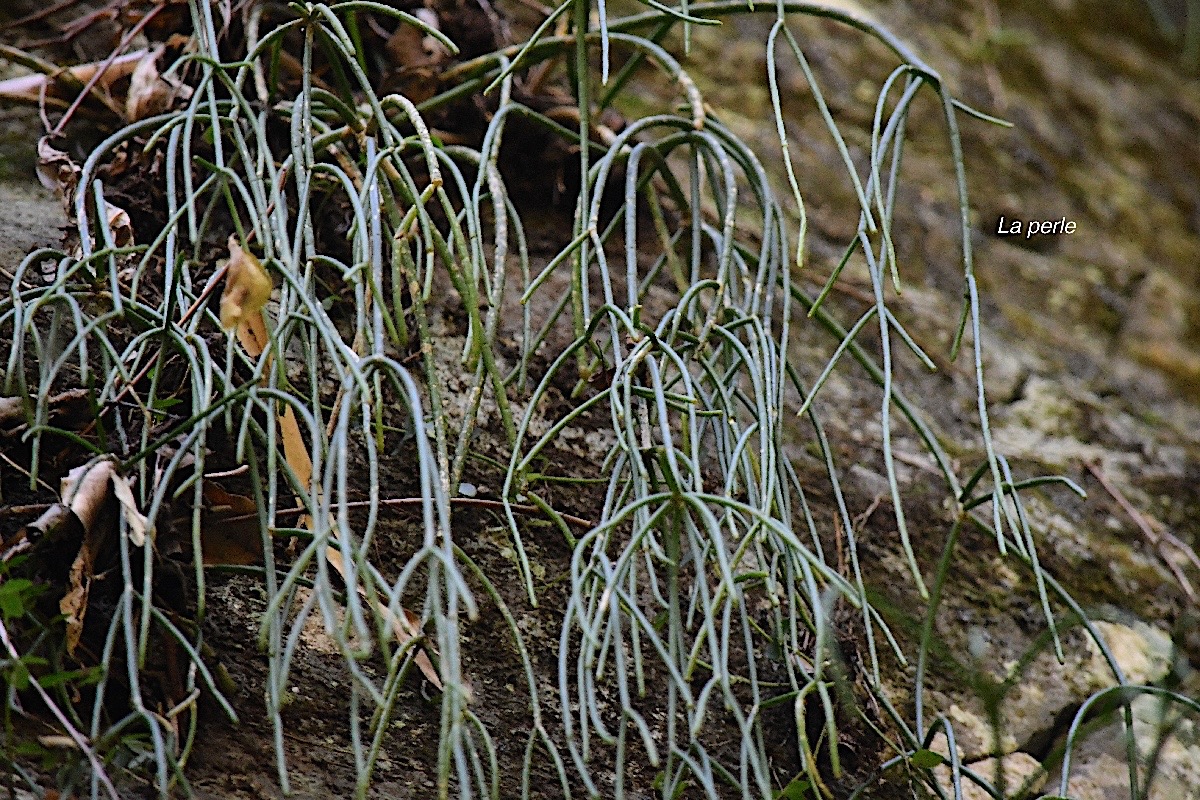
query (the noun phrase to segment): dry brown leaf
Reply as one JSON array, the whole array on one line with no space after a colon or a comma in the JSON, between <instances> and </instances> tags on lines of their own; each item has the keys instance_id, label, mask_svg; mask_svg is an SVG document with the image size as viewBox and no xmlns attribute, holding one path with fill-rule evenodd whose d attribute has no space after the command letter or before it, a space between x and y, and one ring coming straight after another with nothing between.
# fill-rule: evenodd
<instances>
[{"instance_id":1,"label":"dry brown leaf","mask_svg":"<svg viewBox=\"0 0 1200 800\"><path fill-rule=\"evenodd\" d=\"M391 65L385 82L390 90L397 90L417 103L434 96L438 84L437 72L450 56L450 52L437 38L418 27L407 22L401 24L389 38L384 47ZM413 13L434 30L439 30L439 22L436 13L427 8L419 8Z\"/></svg>"},{"instance_id":2,"label":"dry brown leaf","mask_svg":"<svg viewBox=\"0 0 1200 800\"><path fill-rule=\"evenodd\" d=\"M259 532L256 504L252 498L229 493L216 483L206 482L202 489L205 507L201 531L202 561L206 566L219 565L252 565L261 564L263 559L262 542Z\"/></svg>"},{"instance_id":3,"label":"dry brown leaf","mask_svg":"<svg viewBox=\"0 0 1200 800\"><path fill-rule=\"evenodd\" d=\"M83 530L82 542L68 574L68 589L59 602L60 611L66 618L66 641L68 653L73 655L82 633L96 558L104 546L105 539L114 529L112 515L106 516L106 508L118 508L128 527L130 541L137 546L144 546L148 538L153 541L154 529L138 509L129 484L118 472L114 461L107 459L73 468L61 482L62 504L81 525ZM112 500L116 500L116 506L109 505Z\"/></svg>"},{"instance_id":4,"label":"dry brown leaf","mask_svg":"<svg viewBox=\"0 0 1200 800\"><path fill-rule=\"evenodd\" d=\"M280 415L280 430L283 442L285 458L295 476L299 485L304 486L311 484L312 472L312 463L307 447L301 434L294 410L289 404Z\"/></svg>"},{"instance_id":5,"label":"dry brown leaf","mask_svg":"<svg viewBox=\"0 0 1200 800\"><path fill-rule=\"evenodd\" d=\"M135 240L134 233L129 215L125 210L105 200L106 221L110 231L113 244L117 247L127 247L133 245Z\"/></svg>"},{"instance_id":6,"label":"dry brown leaf","mask_svg":"<svg viewBox=\"0 0 1200 800\"><path fill-rule=\"evenodd\" d=\"M52 96L63 96L62 92L57 91L57 75L31 74L0 81L0 99L31 104L39 104L43 93ZM108 90L113 83L131 74L145 55L146 50L137 50L114 58L104 71L96 85L102 91ZM91 80L98 70L104 68L106 61L97 61L73 67L65 71L78 83L86 83Z\"/></svg>"},{"instance_id":7,"label":"dry brown leaf","mask_svg":"<svg viewBox=\"0 0 1200 800\"><path fill-rule=\"evenodd\" d=\"M280 424L286 460L301 486L311 484L312 467L311 458L302 436L293 409L288 405L280 416ZM401 606L401 616L393 615L386 604L376 603L376 609L389 621L394 637L401 646L421 634L418 617ZM441 691L443 684L427 653L423 650L416 653L415 662L428 681ZM326 551L326 557L348 585L349 583L341 552L336 546L329 546ZM302 525L311 529L312 519L306 515L301 520ZM359 595L365 597L365 592L361 586L356 586ZM432 645L426 645L432 652Z\"/></svg>"},{"instance_id":8,"label":"dry brown leaf","mask_svg":"<svg viewBox=\"0 0 1200 800\"><path fill-rule=\"evenodd\" d=\"M225 287L220 302L222 326L227 330L239 329L252 319L262 324L261 310L269 299L273 288L271 279L254 254L243 250L235 235L231 236L228 243L230 256L226 269ZM261 345L256 353L251 355L262 354Z\"/></svg>"},{"instance_id":9,"label":"dry brown leaf","mask_svg":"<svg viewBox=\"0 0 1200 800\"><path fill-rule=\"evenodd\" d=\"M192 95L191 87L165 78L159 73L156 62L165 51L165 46L161 44L144 54L133 71L125 105L126 122L133 122L169 110L177 98L187 99Z\"/></svg>"},{"instance_id":10,"label":"dry brown leaf","mask_svg":"<svg viewBox=\"0 0 1200 800\"><path fill-rule=\"evenodd\" d=\"M385 45L385 49L392 64L401 69L411 69L439 64L451 55L442 42L415 25L403 22L389 38ZM427 8L419 8L413 13L433 30L440 30L440 24L436 13Z\"/></svg>"},{"instance_id":11,"label":"dry brown leaf","mask_svg":"<svg viewBox=\"0 0 1200 800\"><path fill-rule=\"evenodd\" d=\"M296 477L299 484L303 486L311 484L312 468L311 457L302 436L293 409L288 405L280 416L280 426L286 461ZM402 646L410 640L420 635L419 618L403 607L401 616L393 615L385 604L377 603L377 610L387 618L397 641ZM414 656L417 666L431 683L440 690L442 686L441 679L425 651L420 651ZM326 551L326 557L346 582L346 571L340 550L331 545ZM312 519L305 514L300 524L311 529ZM358 593L365 597L365 593L361 586L356 586Z\"/></svg>"},{"instance_id":12,"label":"dry brown leaf","mask_svg":"<svg viewBox=\"0 0 1200 800\"><path fill-rule=\"evenodd\" d=\"M36 738L40 744L47 748L68 749L78 750L79 746L77 742L69 736L63 735L41 735Z\"/></svg>"},{"instance_id":13,"label":"dry brown leaf","mask_svg":"<svg viewBox=\"0 0 1200 800\"><path fill-rule=\"evenodd\" d=\"M392 614L388 606L381 602L376 602L376 610L389 621L395 640L402 646L412 639L422 635L419 616L401 606L399 616ZM440 691L443 686L439 675L425 650L421 650L416 653L414 660L426 679ZM346 581L346 572L341 553L336 547L331 546L326 549L326 558ZM362 587L358 585L357 590L359 595L365 598L366 594ZM424 647L435 653L431 644L427 643Z\"/></svg>"},{"instance_id":14,"label":"dry brown leaf","mask_svg":"<svg viewBox=\"0 0 1200 800\"><path fill-rule=\"evenodd\" d=\"M114 477L119 480L112 461L106 460L76 467L61 481L61 493L63 504L80 523L83 529L82 542L68 574L68 589L60 600L59 607L66 620L65 642L68 654L73 656L82 633L97 549L106 532L99 524L105 505L111 497L110 490Z\"/></svg>"},{"instance_id":15,"label":"dry brown leaf","mask_svg":"<svg viewBox=\"0 0 1200 800\"><path fill-rule=\"evenodd\" d=\"M69 154L52 146L50 136L45 136L39 139L37 146L37 164L36 169L39 180L46 188L56 192L69 218L73 218L73 200L82 168L70 158Z\"/></svg>"},{"instance_id":16,"label":"dry brown leaf","mask_svg":"<svg viewBox=\"0 0 1200 800\"><path fill-rule=\"evenodd\" d=\"M78 518L88 532L95 527L104 505L110 496L116 498L129 528L129 536L135 545L144 546L147 536L153 539L154 531L148 520L138 509L128 481L118 473L115 462L107 459L72 469L62 481L62 500Z\"/></svg>"},{"instance_id":17,"label":"dry brown leaf","mask_svg":"<svg viewBox=\"0 0 1200 800\"><path fill-rule=\"evenodd\" d=\"M54 503L47 507L39 517L26 525L12 537L4 542L8 548L24 539L35 540L44 538L57 539L64 533L66 526L77 519L71 514L70 509L61 503ZM0 560L7 560L10 556L7 551Z\"/></svg>"},{"instance_id":18,"label":"dry brown leaf","mask_svg":"<svg viewBox=\"0 0 1200 800\"><path fill-rule=\"evenodd\" d=\"M123 515L127 523L131 542L136 546L141 547L145 545L148 536L153 540L154 532L146 517L139 512L136 503L129 485L124 478L114 472L112 478L114 493L120 503Z\"/></svg>"},{"instance_id":19,"label":"dry brown leaf","mask_svg":"<svg viewBox=\"0 0 1200 800\"><path fill-rule=\"evenodd\" d=\"M81 168L70 158L69 154L56 148L50 142L52 137L46 136L38 140L37 150L38 156L36 169L40 182L47 188L56 192L69 219L75 220L74 203ZM119 206L105 201L105 219L113 244L118 247L127 247L134 243L134 233L131 220L127 212Z\"/></svg>"},{"instance_id":20,"label":"dry brown leaf","mask_svg":"<svg viewBox=\"0 0 1200 800\"><path fill-rule=\"evenodd\" d=\"M146 518L138 509L128 482L118 473L114 462L108 459L77 467L70 471L60 484L63 501L80 520L86 532L92 530L104 504L111 495L119 501L123 515L129 527L130 540L137 546L144 546L148 534L152 538L154 533Z\"/></svg>"},{"instance_id":21,"label":"dry brown leaf","mask_svg":"<svg viewBox=\"0 0 1200 800\"><path fill-rule=\"evenodd\" d=\"M62 392L44 401L49 411L49 418L56 427L74 431L80 430L92 423L94 416L90 399L90 392L86 389L75 389ZM25 407L26 403L33 404L33 399L17 397L0 397L0 433L10 433L16 431L23 431L27 426Z\"/></svg>"},{"instance_id":22,"label":"dry brown leaf","mask_svg":"<svg viewBox=\"0 0 1200 800\"><path fill-rule=\"evenodd\" d=\"M84 527L85 531L93 528L109 495L109 487L113 478L116 474L114 463L109 460L102 460L73 468L62 480L60 486L60 495L64 504L77 516Z\"/></svg>"},{"instance_id":23,"label":"dry brown leaf","mask_svg":"<svg viewBox=\"0 0 1200 800\"><path fill-rule=\"evenodd\" d=\"M68 575L68 589L60 600L59 605L60 613L64 616L66 624L65 642L68 655L73 657L82 634L84 618L86 613L90 586L93 575L94 556L89 541L91 537L85 534L80 550L73 562Z\"/></svg>"}]
</instances>

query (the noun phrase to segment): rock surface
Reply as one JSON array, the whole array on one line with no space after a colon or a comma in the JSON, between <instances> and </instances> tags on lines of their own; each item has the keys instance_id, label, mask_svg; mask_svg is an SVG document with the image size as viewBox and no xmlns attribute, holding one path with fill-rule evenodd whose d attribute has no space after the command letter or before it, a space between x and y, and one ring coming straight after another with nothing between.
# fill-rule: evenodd
<instances>
[{"instance_id":1,"label":"rock surface","mask_svg":"<svg viewBox=\"0 0 1200 800\"><path fill-rule=\"evenodd\" d=\"M866 2L837 4L887 25L934 67L962 100L1015 123L1007 130L961 118L977 271L983 298L982 343L993 440L1020 477L1065 474L1088 492L1086 500L1049 487L1023 494L1042 566L1076 597L1131 684L1170 685L1185 696L1200 696L1200 644L1194 593L1200 574L1194 551L1200 534L1200 209L1200 82L1179 48L1138 3L1117 7L1094 0L981 2ZM1029 571L981 537L971 536L952 572L936 627L937 644L955 655L930 677L925 714L944 713L956 729L959 749L991 777L989 754L1000 750L1023 776L1044 768L1052 777L1044 791L1056 791L1062 741L1079 704L1117 682L1095 642L1075 627L1063 633L1065 664L1054 657ZM957 458L978 458L980 425L971 405L971 360L945 361L962 287L953 179L940 109L927 100L912 111L895 234L905 292L891 300L898 316L939 365L938 379L906 370L907 390ZM855 201L833 142L816 112L806 78L783 46L776 50L791 150L805 200L819 187L821 201L809 204L811 285L819 286L853 233ZM890 59L834 23L793 18L798 36L857 164L865 163L874 99ZM735 21L744 38L735 44L697 32L697 56L685 64L734 130L769 152L778 148L767 94L709 73L704 60L736 65L740 74L766 74L765 19ZM1141 779L1155 762L1150 798L1184 798L1200 794L1193 722L1165 726L1153 721L1183 710L1144 696L1133 703ZM828 422L832 435L858 447L850 481L861 495L849 501L859 510L888 492L878 449L879 419L845 367L824 388L830 408L855 409ZM1124 728L1112 710L1089 726L1071 767L1070 795L1078 800L1129 797ZM868 566L877 584L891 586L901 607L923 608L897 547L880 545ZM1075 221L1075 233L1029 237L996 235L998 218ZM866 269L852 259L842 284L871 295ZM917 493L927 479L906 461L899 476L903 490ZM829 356L800 331L798 349L809 361ZM920 453L905 428L897 425L894 447ZM935 511L930 532L940 548L945 525ZM848 300L850 320L865 307ZM988 707L996 709L999 731L989 722ZM1054 601L1060 621L1070 612Z\"/></svg>"}]
</instances>

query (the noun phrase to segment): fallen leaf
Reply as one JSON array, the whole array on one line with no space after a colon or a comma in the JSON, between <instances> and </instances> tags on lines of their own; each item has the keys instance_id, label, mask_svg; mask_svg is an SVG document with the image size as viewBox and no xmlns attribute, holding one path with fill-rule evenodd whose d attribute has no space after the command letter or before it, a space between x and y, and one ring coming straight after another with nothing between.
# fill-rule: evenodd
<instances>
[{"instance_id":1,"label":"fallen leaf","mask_svg":"<svg viewBox=\"0 0 1200 800\"><path fill-rule=\"evenodd\" d=\"M39 138L37 146L37 162L36 169L39 180L47 189L55 191L63 205L69 218L73 218L73 199L82 169L65 151L59 150L52 145L50 135Z\"/></svg>"},{"instance_id":2,"label":"fallen leaf","mask_svg":"<svg viewBox=\"0 0 1200 800\"><path fill-rule=\"evenodd\" d=\"M24 550L32 543L43 540L54 541L64 540L72 534L71 526L81 525L67 506L61 503L56 503L51 505L34 521L24 526L13 536L4 542L4 552L0 554L0 561L7 561Z\"/></svg>"},{"instance_id":3,"label":"fallen leaf","mask_svg":"<svg viewBox=\"0 0 1200 800\"><path fill-rule=\"evenodd\" d=\"M286 460L301 486L311 484L312 462L293 410L289 404L280 416L280 426ZM400 616L393 615L386 604L376 603L377 611L389 621L394 637L401 646L421 634L418 617L403 607ZM427 653L420 650L415 656L415 662L428 681L440 690L442 682ZM327 561L334 566L345 582L349 584L341 552L337 547L331 545L326 550ZM312 529L312 518L306 515L301 518L301 525ZM365 592L361 586L356 586L358 593L365 598Z\"/></svg>"},{"instance_id":4,"label":"fallen leaf","mask_svg":"<svg viewBox=\"0 0 1200 800\"><path fill-rule=\"evenodd\" d=\"M283 442L285 459L294 474L299 485L306 486L311 483L312 473L312 463L307 447L301 434L294 410L291 405L286 405L280 416L280 430Z\"/></svg>"},{"instance_id":5,"label":"fallen leaf","mask_svg":"<svg viewBox=\"0 0 1200 800\"><path fill-rule=\"evenodd\" d=\"M438 85L437 73L439 68L451 55L449 50L434 36L415 25L404 21L388 39L385 45L385 51L391 66L386 81L389 89L396 90L418 103L433 96ZM413 13L433 30L440 30L438 16L429 8L419 8Z\"/></svg>"},{"instance_id":6,"label":"fallen leaf","mask_svg":"<svg viewBox=\"0 0 1200 800\"><path fill-rule=\"evenodd\" d=\"M165 46L161 44L145 53L138 63L131 76L131 82L126 99L125 112L127 122L134 122L169 110L178 98L187 99L191 96L192 91L191 87L164 77L158 72L157 61L165 51Z\"/></svg>"},{"instance_id":7,"label":"fallen leaf","mask_svg":"<svg viewBox=\"0 0 1200 800\"><path fill-rule=\"evenodd\" d=\"M62 501L78 518L86 531L93 528L109 495L109 487L116 473L114 463L106 459L77 467L69 471L60 483L60 494Z\"/></svg>"},{"instance_id":8,"label":"fallen leaf","mask_svg":"<svg viewBox=\"0 0 1200 800\"><path fill-rule=\"evenodd\" d=\"M56 97L63 97L66 93L58 89L59 85L58 74L38 74L20 76L0 81L0 99L31 104L40 104L43 94ZM138 50L114 58L105 69L105 60L79 65L66 70L76 84L89 82L99 70L104 69L103 73L96 83L96 87L105 92L117 81L131 74L145 55L146 50Z\"/></svg>"},{"instance_id":9,"label":"fallen leaf","mask_svg":"<svg viewBox=\"0 0 1200 800\"><path fill-rule=\"evenodd\" d=\"M243 324L254 318L261 322L261 311L270 297L273 287L272 281L259 261L252 253L243 250L235 236L231 236L228 243L230 256L226 269L226 284L220 300L221 324L227 330L239 329ZM252 355L261 354L261 349Z\"/></svg>"},{"instance_id":10,"label":"fallen leaf","mask_svg":"<svg viewBox=\"0 0 1200 800\"><path fill-rule=\"evenodd\" d=\"M41 735L37 737L39 743L48 748L67 749L78 749L78 743L69 736L63 735Z\"/></svg>"},{"instance_id":11,"label":"fallen leaf","mask_svg":"<svg viewBox=\"0 0 1200 800\"><path fill-rule=\"evenodd\" d=\"M214 482L205 482L202 491L205 506L201 530L202 561L206 566L219 565L252 565L261 564L263 559L262 542L259 532L257 506L252 498L230 493Z\"/></svg>"},{"instance_id":12,"label":"fallen leaf","mask_svg":"<svg viewBox=\"0 0 1200 800\"><path fill-rule=\"evenodd\" d=\"M42 401L49 412L48 419L56 427L73 431L81 430L94 421L95 417L94 410L90 400L91 395L88 389L76 389L62 392ZM34 402L31 398L17 397L0 397L0 434L9 434L25 431L30 420L26 417L26 404L32 407Z\"/></svg>"},{"instance_id":13,"label":"fallen leaf","mask_svg":"<svg viewBox=\"0 0 1200 800\"><path fill-rule=\"evenodd\" d=\"M19 424L25 422L25 415L24 411L25 401L22 397L0 397L0 426L6 426L12 423Z\"/></svg>"},{"instance_id":14,"label":"fallen leaf","mask_svg":"<svg viewBox=\"0 0 1200 800\"><path fill-rule=\"evenodd\" d=\"M61 494L64 502L79 519L86 531L91 531L95 526L104 504L110 496L114 496L120 504L122 513L129 527L130 540L137 546L144 546L147 536L153 537L153 529L144 515L138 509L129 484L117 471L114 461L106 459L77 467L70 471L61 484Z\"/></svg>"},{"instance_id":15,"label":"fallen leaf","mask_svg":"<svg viewBox=\"0 0 1200 800\"><path fill-rule=\"evenodd\" d=\"M65 642L68 654L73 656L82 634L96 557L108 531L108 524L100 524L106 504L112 496L110 490L114 478L120 479L116 472L112 461L105 460L75 468L63 479L61 493L63 505L82 526L83 534L79 550L68 572L68 588L58 604L66 623Z\"/></svg>"},{"instance_id":16,"label":"fallen leaf","mask_svg":"<svg viewBox=\"0 0 1200 800\"><path fill-rule=\"evenodd\" d=\"M87 608L90 586L93 576L94 554L89 544L90 537L85 534L84 540L68 574L68 588L59 602L60 613L64 616L66 625L65 642L68 655L73 657L81 637Z\"/></svg>"},{"instance_id":17,"label":"fallen leaf","mask_svg":"<svg viewBox=\"0 0 1200 800\"><path fill-rule=\"evenodd\" d=\"M450 53L440 40L415 25L403 21L385 43L385 50L392 64L402 69L411 69L435 65L449 57ZM436 13L427 8L419 8L413 13L432 30L440 30L440 24Z\"/></svg>"},{"instance_id":18,"label":"fallen leaf","mask_svg":"<svg viewBox=\"0 0 1200 800\"><path fill-rule=\"evenodd\" d=\"M134 545L140 547L144 546L148 535L153 541L154 531L147 519L138 509L129 484L120 476L114 470L111 481L115 495L120 503L123 515L128 526L130 539Z\"/></svg>"},{"instance_id":19,"label":"fallen leaf","mask_svg":"<svg viewBox=\"0 0 1200 800\"><path fill-rule=\"evenodd\" d=\"M389 622L394 638L402 646L412 639L422 635L420 627L420 618L406 608L400 607L401 615L392 614L387 604L377 601L375 605L377 611ZM416 653L414 660L426 679L440 691L443 687L440 676L430 660L427 652L423 649ZM329 546L326 551L326 557L346 582L346 572L341 553L335 546ZM357 590L359 595L365 598L366 594L362 587L358 585ZM433 652L432 646L427 643L423 647Z\"/></svg>"},{"instance_id":20,"label":"fallen leaf","mask_svg":"<svg viewBox=\"0 0 1200 800\"><path fill-rule=\"evenodd\" d=\"M134 234L130 217L124 209L105 201L106 220L112 239L113 244L117 247L127 247L134 244Z\"/></svg>"}]
</instances>

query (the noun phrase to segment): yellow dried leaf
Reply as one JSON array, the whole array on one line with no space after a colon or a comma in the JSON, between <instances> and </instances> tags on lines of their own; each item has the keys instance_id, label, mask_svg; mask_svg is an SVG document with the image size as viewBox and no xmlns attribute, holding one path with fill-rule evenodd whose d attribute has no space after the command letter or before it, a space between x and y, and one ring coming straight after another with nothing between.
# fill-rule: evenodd
<instances>
[{"instance_id":1,"label":"yellow dried leaf","mask_svg":"<svg viewBox=\"0 0 1200 800\"><path fill-rule=\"evenodd\" d=\"M253 254L242 249L235 236L229 238L230 258L227 267L225 287L220 301L221 321L223 328L232 331L261 311L270 297L273 286L271 279L257 258Z\"/></svg>"}]
</instances>

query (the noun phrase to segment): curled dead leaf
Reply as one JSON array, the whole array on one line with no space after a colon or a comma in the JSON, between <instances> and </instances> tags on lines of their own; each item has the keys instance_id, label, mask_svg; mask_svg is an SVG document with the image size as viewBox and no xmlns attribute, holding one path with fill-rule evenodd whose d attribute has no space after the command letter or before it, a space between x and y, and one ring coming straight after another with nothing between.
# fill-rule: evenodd
<instances>
[{"instance_id":1,"label":"curled dead leaf","mask_svg":"<svg viewBox=\"0 0 1200 800\"><path fill-rule=\"evenodd\" d=\"M43 747L50 748L78 750L80 745L69 736L63 735L41 735L36 738Z\"/></svg>"},{"instance_id":2,"label":"curled dead leaf","mask_svg":"<svg viewBox=\"0 0 1200 800\"><path fill-rule=\"evenodd\" d=\"M45 136L39 139L37 146L37 164L36 169L39 180L47 189L55 191L67 212L69 217L73 216L72 210L73 200L81 171L81 167L73 161L65 151L59 150L52 145L50 136Z\"/></svg>"},{"instance_id":3,"label":"curled dead leaf","mask_svg":"<svg viewBox=\"0 0 1200 800\"><path fill-rule=\"evenodd\" d=\"M68 573L68 587L59 603L59 608L65 619L66 627L65 643L68 654L73 656L82 634L94 572L95 558L101 547L112 518L108 517L105 524L100 524L111 495L109 488L115 475L113 462L106 460L74 468L61 482L62 505L74 520L78 520L83 529L82 541Z\"/></svg>"},{"instance_id":4,"label":"curled dead leaf","mask_svg":"<svg viewBox=\"0 0 1200 800\"><path fill-rule=\"evenodd\" d=\"M116 474L114 463L109 460L102 460L73 468L62 480L60 486L60 494L62 501L79 519L85 530L93 529L101 513L102 507L109 496L109 485Z\"/></svg>"},{"instance_id":5,"label":"curled dead leaf","mask_svg":"<svg viewBox=\"0 0 1200 800\"><path fill-rule=\"evenodd\" d=\"M73 657L82 635L90 588L94 572L95 549L92 535L88 531L68 574L68 588L59 602L59 609L65 620L66 625L65 642L67 653Z\"/></svg>"},{"instance_id":6,"label":"curled dead leaf","mask_svg":"<svg viewBox=\"0 0 1200 800\"><path fill-rule=\"evenodd\" d=\"M76 467L61 482L61 507L70 512L70 517L82 524L83 534L79 550L68 572L68 587L58 605L66 621L66 644L68 653L73 655L82 634L91 586L95 578L96 559L111 545L104 544L115 529L115 508L127 523L131 543L143 547L148 537L152 540L155 533L145 516L138 510L129 483L118 471L114 461L106 459Z\"/></svg>"},{"instance_id":7,"label":"curled dead leaf","mask_svg":"<svg viewBox=\"0 0 1200 800\"><path fill-rule=\"evenodd\" d=\"M133 72L125 106L125 114L127 122L133 122L166 111L172 107L176 99L188 99L192 92L191 87L161 75L157 67L157 61L165 51L165 46L161 44L144 53Z\"/></svg>"},{"instance_id":8,"label":"curled dead leaf","mask_svg":"<svg viewBox=\"0 0 1200 800\"><path fill-rule=\"evenodd\" d=\"M144 546L147 536L153 537L154 532L147 519L138 509L129 484L117 471L115 462L106 459L72 469L62 481L62 500L80 520L86 530L90 531L95 525L103 505L110 495L117 499L129 529L130 540L137 546Z\"/></svg>"},{"instance_id":9,"label":"curled dead leaf","mask_svg":"<svg viewBox=\"0 0 1200 800\"><path fill-rule=\"evenodd\" d=\"M135 244L135 237L131 219L128 213L122 208L104 200L104 217L109 237L105 241L105 247L110 242L113 247L122 248L131 246ZM64 203L69 217L74 221L74 201L69 197L63 197ZM73 252L74 257L79 258L83 256L82 246L76 246ZM96 244L97 236L89 232L89 240L94 248Z\"/></svg>"},{"instance_id":10,"label":"curled dead leaf","mask_svg":"<svg viewBox=\"0 0 1200 800\"><path fill-rule=\"evenodd\" d=\"M55 426L66 430L79 431L93 421L94 417L89 391L85 389L74 389L62 392L42 401L49 412L49 419ZM34 399L25 397L0 397L0 436L23 432L28 426L27 408L32 409L34 405Z\"/></svg>"},{"instance_id":11,"label":"curled dead leaf","mask_svg":"<svg viewBox=\"0 0 1200 800\"><path fill-rule=\"evenodd\" d=\"M234 235L229 240L230 258L226 268L226 284L220 300L221 324L227 330L232 331L259 314L269 298L273 287L272 281L256 256L242 248Z\"/></svg>"},{"instance_id":12,"label":"curled dead leaf","mask_svg":"<svg viewBox=\"0 0 1200 800\"><path fill-rule=\"evenodd\" d=\"M452 54L439 39L417 26L404 21L386 41L385 49L390 65L387 82L388 88L401 92L416 103L433 96L438 86L437 72ZM433 30L441 30L437 14L429 8L419 8L412 13Z\"/></svg>"},{"instance_id":13,"label":"curled dead leaf","mask_svg":"<svg viewBox=\"0 0 1200 800\"><path fill-rule=\"evenodd\" d=\"M127 247L134 244L134 233L129 215L124 209L105 201L106 220L111 236L113 244L117 247Z\"/></svg>"},{"instance_id":14,"label":"curled dead leaf","mask_svg":"<svg viewBox=\"0 0 1200 800\"><path fill-rule=\"evenodd\" d=\"M385 44L385 49L391 63L400 69L411 69L439 64L448 58L450 54L445 45L434 36L414 25L405 22L401 23ZM436 13L429 8L417 8L413 14L432 30L440 30L440 24Z\"/></svg>"},{"instance_id":15,"label":"curled dead leaf","mask_svg":"<svg viewBox=\"0 0 1200 800\"><path fill-rule=\"evenodd\" d=\"M122 511L128 526L130 539L134 545L140 547L144 546L148 535L153 539L154 532L146 517L139 512L136 503L129 485L125 479L114 473L112 480L114 493L121 505Z\"/></svg>"}]
</instances>

